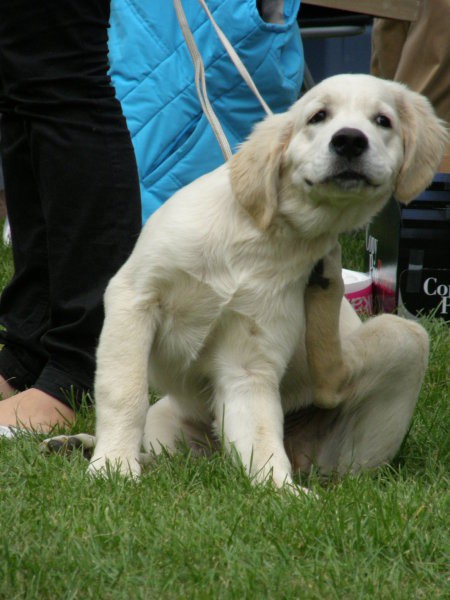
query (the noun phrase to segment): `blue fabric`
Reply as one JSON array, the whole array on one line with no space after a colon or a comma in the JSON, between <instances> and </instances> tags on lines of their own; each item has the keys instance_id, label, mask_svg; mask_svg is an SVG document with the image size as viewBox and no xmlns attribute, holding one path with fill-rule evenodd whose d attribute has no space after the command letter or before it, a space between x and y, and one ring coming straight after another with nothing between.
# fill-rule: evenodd
<instances>
[{"instance_id":1,"label":"blue fabric","mask_svg":"<svg viewBox=\"0 0 450 600\"><path fill-rule=\"evenodd\" d=\"M129 126L138 162L144 221L173 193L196 178L220 165L224 160L219 146L200 106L194 82L194 70L171 0L112 0L109 41L112 78ZM296 18L301 0L284 0L285 24L277 25L264 22L257 11L256 0L207 0L209 8L250 72L261 94L274 112L285 111L298 97L303 76L303 52ZM233 65L197 0L183 0L183 7L205 64L208 95L233 150L246 138L255 123L265 117L262 108Z\"/></svg>"}]
</instances>

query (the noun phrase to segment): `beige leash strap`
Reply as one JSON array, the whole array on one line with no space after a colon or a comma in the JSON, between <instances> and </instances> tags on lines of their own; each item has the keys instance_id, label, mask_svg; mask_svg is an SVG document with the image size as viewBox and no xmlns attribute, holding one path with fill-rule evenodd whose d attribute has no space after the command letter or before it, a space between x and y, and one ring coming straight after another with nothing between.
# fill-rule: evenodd
<instances>
[{"instance_id":1,"label":"beige leash strap","mask_svg":"<svg viewBox=\"0 0 450 600\"><path fill-rule=\"evenodd\" d=\"M205 73L205 69L203 61L192 33L189 27L182 4L182 0L173 0L175 9L180 26L194 66L195 74L195 83L199 99L202 109L210 124L217 139L225 159L228 160L232 155L231 148L220 123L213 109L208 97L206 85ZM240 74L260 103L267 115L273 114L271 110L260 94L248 71L231 44L223 32L217 24L204 0L198 0L200 4L210 20L216 33L228 54L231 60Z\"/></svg>"}]
</instances>

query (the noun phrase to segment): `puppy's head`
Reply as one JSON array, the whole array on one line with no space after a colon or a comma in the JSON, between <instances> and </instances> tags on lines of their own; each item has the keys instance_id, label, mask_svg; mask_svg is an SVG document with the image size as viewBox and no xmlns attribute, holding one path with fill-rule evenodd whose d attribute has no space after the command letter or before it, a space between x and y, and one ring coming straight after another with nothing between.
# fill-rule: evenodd
<instances>
[{"instance_id":1,"label":"puppy's head","mask_svg":"<svg viewBox=\"0 0 450 600\"><path fill-rule=\"evenodd\" d=\"M311 209L332 207L347 218L340 221L351 228L362 224L377 212L393 193L401 202L408 202L424 189L430 182L443 154L447 133L425 98L400 84L382 80L366 75L340 75L326 80L309 91L286 113L269 117L257 126L249 138L230 162L231 183L236 197L262 229L267 228L279 210L283 211L283 198L291 216L296 210L303 220L306 216L305 207Z\"/></svg>"}]
</instances>

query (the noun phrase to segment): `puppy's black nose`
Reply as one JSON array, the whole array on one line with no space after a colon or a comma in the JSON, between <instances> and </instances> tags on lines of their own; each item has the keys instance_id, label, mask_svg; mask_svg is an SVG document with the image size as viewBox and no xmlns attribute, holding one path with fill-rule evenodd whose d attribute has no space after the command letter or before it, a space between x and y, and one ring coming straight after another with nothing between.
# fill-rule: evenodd
<instances>
[{"instance_id":1,"label":"puppy's black nose","mask_svg":"<svg viewBox=\"0 0 450 600\"><path fill-rule=\"evenodd\" d=\"M360 156L369 147L368 139L364 133L357 129L353 128L342 128L333 135L330 144L330 149L339 155L351 159Z\"/></svg>"}]
</instances>

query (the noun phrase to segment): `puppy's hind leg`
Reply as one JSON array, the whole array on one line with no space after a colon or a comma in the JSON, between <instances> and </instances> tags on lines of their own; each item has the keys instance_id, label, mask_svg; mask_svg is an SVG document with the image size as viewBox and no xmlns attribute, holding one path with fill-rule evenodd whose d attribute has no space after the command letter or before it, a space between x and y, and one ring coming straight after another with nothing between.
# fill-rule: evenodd
<instances>
[{"instance_id":1,"label":"puppy's hind leg","mask_svg":"<svg viewBox=\"0 0 450 600\"><path fill-rule=\"evenodd\" d=\"M357 471L361 469L370 469L389 462L396 455L409 428L428 362L428 336L423 327L416 323L393 315L382 315L364 323L343 342L344 358L349 365L351 374L350 395L343 405L342 415L322 454L321 460L324 467L338 458L337 471Z\"/></svg>"},{"instance_id":2,"label":"puppy's hind leg","mask_svg":"<svg viewBox=\"0 0 450 600\"><path fill-rule=\"evenodd\" d=\"M350 370L349 395L339 407L329 410L315 408L289 415L286 419L286 447L293 463L300 470L307 470L314 463L324 476L336 472L343 474L376 467L388 462L396 455L408 430L426 368L428 352L428 338L424 329L416 323L391 315L382 315L364 323L343 341L344 358Z\"/></svg>"},{"instance_id":3,"label":"puppy's hind leg","mask_svg":"<svg viewBox=\"0 0 450 600\"><path fill-rule=\"evenodd\" d=\"M212 427L194 420L183 412L181 403L170 396L166 396L151 406L147 414L143 442L144 449L149 453L157 455L164 451L172 454L176 452L180 444L184 445L197 454L209 454L216 444L213 438Z\"/></svg>"},{"instance_id":4,"label":"puppy's hind leg","mask_svg":"<svg viewBox=\"0 0 450 600\"><path fill-rule=\"evenodd\" d=\"M75 450L81 450L86 459L91 459L95 445L95 437L85 433L78 433L80 434L68 435L59 435L44 439L40 445L40 451L45 454L69 454Z\"/></svg>"},{"instance_id":5,"label":"puppy's hind leg","mask_svg":"<svg viewBox=\"0 0 450 600\"><path fill-rule=\"evenodd\" d=\"M96 431L97 443L89 468L90 473L105 472L108 466L125 474L140 475L139 459L145 419L148 408L148 359L158 316L158 305L147 297L142 298L132 287L123 268L109 283L105 297L105 321L101 334L97 354L97 368L95 384L96 419Z\"/></svg>"}]
</instances>

